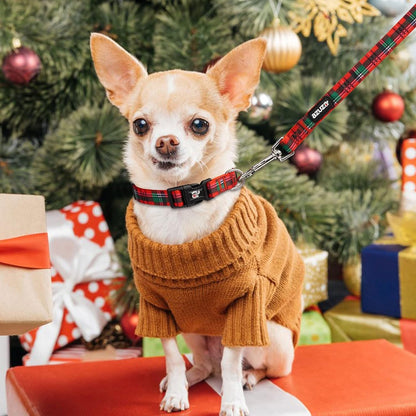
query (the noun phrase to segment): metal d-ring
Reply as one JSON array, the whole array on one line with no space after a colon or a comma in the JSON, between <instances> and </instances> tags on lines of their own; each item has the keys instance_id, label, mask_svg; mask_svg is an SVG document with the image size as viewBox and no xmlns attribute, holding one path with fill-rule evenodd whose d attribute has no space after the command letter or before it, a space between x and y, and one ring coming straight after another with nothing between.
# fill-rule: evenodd
<instances>
[{"instance_id":1,"label":"metal d-ring","mask_svg":"<svg viewBox=\"0 0 416 416\"><path fill-rule=\"evenodd\" d=\"M226 171L226 173L228 173L235 172L237 175L238 182L236 186L230 189L231 190L237 190L241 189L244 185L245 183L245 179L243 178L242 180L242 178L244 174L242 170L236 168L232 168Z\"/></svg>"}]
</instances>

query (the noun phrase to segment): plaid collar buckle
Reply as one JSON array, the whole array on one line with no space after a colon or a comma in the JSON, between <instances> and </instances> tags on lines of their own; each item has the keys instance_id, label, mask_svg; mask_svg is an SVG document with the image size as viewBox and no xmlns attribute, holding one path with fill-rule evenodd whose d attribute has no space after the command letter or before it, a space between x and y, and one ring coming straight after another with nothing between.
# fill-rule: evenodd
<instances>
[{"instance_id":1,"label":"plaid collar buckle","mask_svg":"<svg viewBox=\"0 0 416 416\"><path fill-rule=\"evenodd\" d=\"M211 200L226 191L240 188L239 183L238 169L232 169L224 174L212 179L208 178L199 183L188 184L170 188L166 190L157 190L141 188L132 183L134 199L139 203L156 206L169 206L173 208L191 207L203 201Z\"/></svg>"},{"instance_id":2,"label":"plaid collar buckle","mask_svg":"<svg viewBox=\"0 0 416 416\"><path fill-rule=\"evenodd\" d=\"M209 178L204 180L200 183L190 184L169 188L167 190L168 199L170 204L171 208L188 207L193 206L205 200L210 200L209 195L207 187L207 183L212 180ZM179 206L175 204L175 200L173 192L180 191L182 197L183 205Z\"/></svg>"}]
</instances>

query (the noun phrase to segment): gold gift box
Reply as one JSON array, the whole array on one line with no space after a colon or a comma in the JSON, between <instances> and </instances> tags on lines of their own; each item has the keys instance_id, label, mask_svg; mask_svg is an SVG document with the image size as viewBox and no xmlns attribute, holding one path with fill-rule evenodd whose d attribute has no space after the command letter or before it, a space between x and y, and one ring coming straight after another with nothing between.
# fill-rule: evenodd
<instances>
[{"instance_id":1,"label":"gold gift box","mask_svg":"<svg viewBox=\"0 0 416 416\"><path fill-rule=\"evenodd\" d=\"M360 299L348 297L331 309L324 313L324 317L331 329L332 342L342 342L364 340L385 339L398 346L402 347L401 331L400 326L400 320L386 316L363 313L361 309Z\"/></svg>"},{"instance_id":2,"label":"gold gift box","mask_svg":"<svg viewBox=\"0 0 416 416\"><path fill-rule=\"evenodd\" d=\"M12 266L0 263L0 335L11 335L20 334L52 321L52 306L51 273L50 269L32 269ZM46 233L46 225L45 204L43 196L0 194L0 240L40 233Z\"/></svg>"},{"instance_id":3,"label":"gold gift box","mask_svg":"<svg viewBox=\"0 0 416 416\"><path fill-rule=\"evenodd\" d=\"M305 275L302 294L305 308L327 299L328 297L328 252L310 247L297 248L302 257L305 264Z\"/></svg>"}]
</instances>

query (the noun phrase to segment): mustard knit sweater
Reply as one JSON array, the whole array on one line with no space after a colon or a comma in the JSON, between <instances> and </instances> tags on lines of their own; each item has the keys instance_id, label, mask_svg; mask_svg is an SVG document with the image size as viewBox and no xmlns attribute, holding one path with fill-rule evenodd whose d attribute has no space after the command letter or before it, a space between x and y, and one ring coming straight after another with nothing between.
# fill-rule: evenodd
<instances>
[{"instance_id":1,"label":"mustard knit sweater","mask_svg":"<svg viewBox=\"0 0 416 416\"><path fill-rule=\"evenodd\" d=\"M235 205L221 226L211 234L198 240L180 245L164 245L146 238L139 229L131 200L127 209L126 224L129 236L129 250L136 285L140 295L139 322L136 331L138 335L150 337L171 337L181 333L195 333L205 335L222 336L223 346L263 346L269 343L266 321L272 320L292 330L295 346L298 339L301 315L301 294L304 270L303 262L286 229L270 204L244 187Z\"/></svg>"}]
</instances>

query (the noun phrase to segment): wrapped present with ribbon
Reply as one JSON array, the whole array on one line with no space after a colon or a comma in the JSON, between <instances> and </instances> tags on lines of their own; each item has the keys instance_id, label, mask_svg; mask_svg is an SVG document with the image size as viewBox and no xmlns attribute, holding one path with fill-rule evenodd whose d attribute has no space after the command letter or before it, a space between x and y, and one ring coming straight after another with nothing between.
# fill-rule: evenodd
<instances>
[{"instance_id":1,"label":"wrapped present with ribbon","mask_svg":"<svg viewBox=\"0 0 416 416\"><path fill-rule=\"evenodd\" d=\"M48 211L46 216L52 266L53 321L37 330L27 333L20 338L23 347L31 353L27 365L47 364L53 351L81 337L89 342L100 335L105 325L115 314L110 298L111 293L120 285L123 279L115 253L113 242L99 204L91 201L79 201L59 210Z\"/></svg>"},{"instance_id":2,"label":"wrapped present with ribbon","mask_svg":"<svg viewBox=\"0 0 416 416\"><path fill-rule=\"evenodd\" d=\"M361 312L360 298L353 296L348 296L341 302L323 314L331 330L332 342L340 342L366 340L384 339L408 351L416 354L416 321L409 319L398 319L383 315L368 314Z\"/></svg>"},{"instance_id":3,"label":"wrapped present with ribbon","mask_svg":"<svg viewBox=\"0 0 416 416\"><path fill-rule=\"evenodd\" d=\"M320 310L318 306L314 305L314 306L309 307L303 312L302 316L300 333L299 340L299 345L305 345L326 344L331 343L331 331Z\"/></svg>"},{"instance_id":4,"label":"wrapped present with ribbon","mask_svg":"<svg viewBox=\"0 0 416 416\"><path fill-rule=\"evenodd\" d=\"M313 247L300 245L302 246L298 246L298 250L301 255L305 265L305 274L302 294L304 305L304 309L308 307L325 300L328 298L328 252Z\"/></svg>"},{"instance_id":5,"label":"wrapped present with ribbon","mask_svg":"<svg viewBox=\"0 0 416 416\"><path fill-rule=\"evenodd\" d=\"M375 243L364 248L361 253L362 263L362 285L361 289L362 305L362 312L371 313L400 318L416 319L416 213L408 211L398 215L387 213L387 218L392 229L394 236L381 239Z\"/></svg>"},{"instance_id":6,"label":"wrapped present with ribbon","mask_svg":"<svg viewBox=\"0 0 416 416\"><path fill-rule=\"evenodd\" d=\"M252 390L244 390L244 396L251 415L260 416L378 416L382 415L407 416L416 415L416 356L382 340L298 346L291 374L285 377L263 380ZM159 388L160 380L166 375L165 360L161 357L70 363L63 365L31 367L19 366L11 368L7 374L6 381L8 416L32 415L43 416L58 415L62 416L85 415L111 416L116 415L159 415L168 414L159 410L159 404L162 398ZM190 409L177 414L197 416L217 415L221 406L221 378L217 374L189 388ZM186 360L189 368L192 357L187 355Z\"/></svg>"},{"instance_id":7,"label":"wrapped present with ribbon","mask_svg":"<svg viewBox=\"0 0 416 416\"><path fill-rule=\"evenodd\" d=\"M0 331L0 335L16 335L48 323L52 320L52 302L51 279L48 239L46 231L45 210L45 205L43 196L0 194Z\"/></svg>"},{"instance_id":8,"label":"wrapped present with ribbon","mask_svg":"<svg viewBox=\"0 0 416 416\"><path fill-rule=\"evenodd\" d=\"M85 345L77 344L71 344L54 352L50 358L47 364L62 364L78 362L100 361L111 360L117 360L135 358L142 356L142 348L138 347L116 348L111 345L107 345L104 349L88 350ZM30 357L30 354L26 354L22 360L25 366Z\"/></svg>"}]
</instances>

